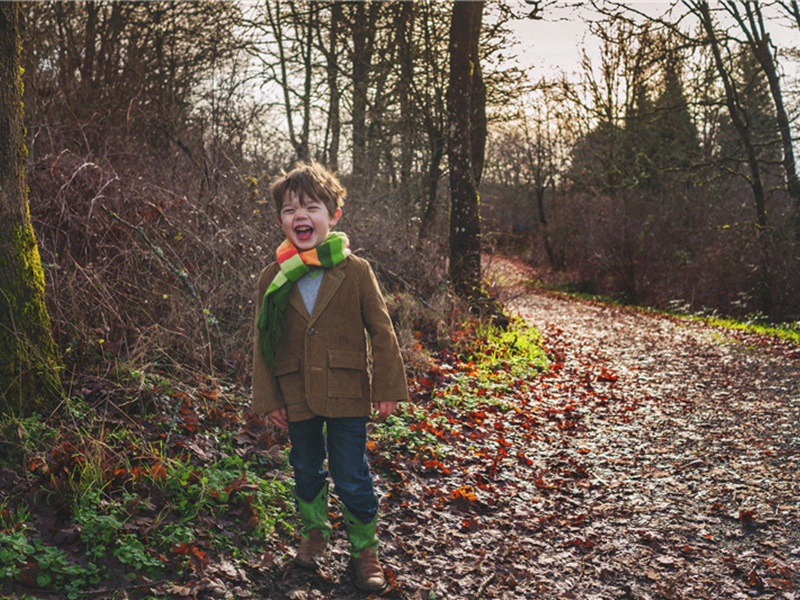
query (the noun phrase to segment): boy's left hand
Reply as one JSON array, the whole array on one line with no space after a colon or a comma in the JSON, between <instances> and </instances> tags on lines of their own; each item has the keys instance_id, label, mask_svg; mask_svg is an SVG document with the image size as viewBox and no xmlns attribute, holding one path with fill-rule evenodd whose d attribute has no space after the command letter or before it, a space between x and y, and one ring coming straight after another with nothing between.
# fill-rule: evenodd
<instances>
[{"instance_id":1,"label":"boy's left hand","mask_svg":"<svg viewBox=\"0 0 800 600\"><path fill-rule=\"evenodd\" d=\"M376 419L379 423L385 421L387 417L393 413L396 407L397 403L396 401L384 401L375 403L374 408L376 412Z\"/></svg>"}]
</instances>

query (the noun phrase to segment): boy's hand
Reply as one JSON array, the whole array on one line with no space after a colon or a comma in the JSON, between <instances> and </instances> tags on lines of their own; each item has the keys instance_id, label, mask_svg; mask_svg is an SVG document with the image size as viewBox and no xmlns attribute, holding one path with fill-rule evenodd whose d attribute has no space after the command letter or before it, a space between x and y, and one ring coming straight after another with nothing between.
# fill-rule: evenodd
<instances>
[{"instance_id":1,"label":"boy's hand","mask_svg":"<svg viewBox=\"0 0 800 600\"><path fill-rule=\"evenodd\" d=\"M393 413L396 407L397 403L396 401L383 401L375 404L374 406L376 413L376 419L379 423L385 421L387 417Z\"/></svg>"},{"instance_id":2,"label":"boy's hand","mask_svg":"<svg viewBox=\"0 0 800 600\"><path fill-rule=\"evenodd\" d=\"M267 415L269 419L273 424L279 428L284 429L288 429L289 425L288 420L287 408L282 408L271 412L270 411Z\"/></svg>"}]
</instances>

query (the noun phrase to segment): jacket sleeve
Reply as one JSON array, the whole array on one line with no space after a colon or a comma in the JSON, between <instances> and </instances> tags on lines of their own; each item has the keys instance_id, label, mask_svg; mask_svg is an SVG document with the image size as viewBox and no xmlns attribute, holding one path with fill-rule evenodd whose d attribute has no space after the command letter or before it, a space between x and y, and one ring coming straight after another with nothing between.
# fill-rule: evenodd
<instances>
[{"instance_id":1,"label":"jacket sleeve","mask_svg":"<svg viewBox=\"0 0 800 600\"><path fill-rule=\"evenodd\" d=\"M361 310L363 322L370 337L373 361L372 372L372 402L391 401L407 401L409 396L404 367L395 331L376 278L367 261L362 261L362 266L359 270L359 284L361 296Z\"/></svg>"},{"instance_id":2,"label":"jacket sleeve","mask_svg":"<svg viewBox=\"0 0 800 600\"><path fill-rule=\"evenodd\" d=\"M257 322L264 294L275 273L276 269L271 265L263 270L260 275L258 285L258 295L256 300L255 315L253 326L253 356L252 385L253 391L252 410L257 413L268 413L284 407L285 403L280 392L276 379L272 371L263 359L258 345L259 333Z\"/></svg>"}]
</instances>

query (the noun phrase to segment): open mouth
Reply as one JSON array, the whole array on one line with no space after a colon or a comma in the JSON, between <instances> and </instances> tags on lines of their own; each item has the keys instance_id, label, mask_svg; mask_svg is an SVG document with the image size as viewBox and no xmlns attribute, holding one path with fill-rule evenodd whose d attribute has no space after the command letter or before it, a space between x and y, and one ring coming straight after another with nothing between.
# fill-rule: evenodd
<instances>
[{"instance_id":1,"label":"open mouth","mask_svg":"<svg viewBox=\"0 0 800 600\"><path fill-rule=\"evenodd\" d=\"M300 241L307 241L311 239L314 233L313 228L306 226L302 226L295 228L295 233Z\"/></svg>"}]
</instances>

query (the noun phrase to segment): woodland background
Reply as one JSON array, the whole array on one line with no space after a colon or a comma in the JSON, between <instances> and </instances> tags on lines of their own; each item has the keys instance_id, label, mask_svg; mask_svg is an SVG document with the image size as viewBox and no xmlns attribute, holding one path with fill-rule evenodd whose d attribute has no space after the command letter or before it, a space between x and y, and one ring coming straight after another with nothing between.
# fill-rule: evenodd
<instances>
[{"instance_id":1,"label":"woodland background","mask_svg":"<svg viewBox=\"0 0 800 600\"><path fill-rule=\"evenodd\" d=\"M455 5L441 2L26 2L19 4L30 213L44 271L47 306L63 366L57 412L27 417L5 410L0 423L0 547L2 590L35 589L74 598L96 585L115 591L122 576L133 591L157 584L165 596L205 594L212 576L236 586L256 577L263 592L284 585L286 547L270 535L290 533L291 496L283 440L247 410L257 272L271 259L281 235L266 190L272 177L298 160L317 159L339 172L350 193L341 224L357 253L371 261L384 288L407 364L414 405L396 417L374 448L381 477L403 483L398 463L419 478L409 493L430 505L432 479L452 474L438 443L462 416L498 410L496 433L512 407L503 390L514 389L531 401L548 360L535 331L514 322L503 332L476 320L459 297L461 281L452 277L453 238L477 223L462 223L452 170L454 122L450 56ZM592 3L591 43L578 73L539 79L513 59L513 21L546 18L556 2L486 3L471 77L479 80L470 123L482 132L471 149L471 182L480 192L480 231L469 231L485 255L504 253L525 260L546 284L672 311L728 315L752 322L795 325L800 316L800 193L795 160L799 81L800 10L796 2L676 2L666 14L644 16L634 4ZM438 506L481 513L476 484L439 492ZM551 491L521 448L518 464L539 490ZM478 260L479 308L498 284L482 278ZM401 598L412 585L405 582L389 593ZM594 383L617 381L603 369ZM558 397L552 414L572 413L564 407ZM460 523L471 534L478 523L470 518ZM469 588L480 596L492 579ZM510 442L502 436L497 460Z\"/></svg>"},{"instance_id":2,"label":"woodland background","mask_svg":"<svg viewBox=\"0 0 800 600\"><path fill-rule=\"evenodd\" d=\"M342 225L362 254L375 262L386 289L428 299L442 289L447 253L446 96L450 5L430 2L60 3L25 3L22 36L31 210L45 270L58 345L81 360L110 354L135 367L168 360L247 377L254 276L270 258L279 236L265 191L270 178L299 159L318 159L341 173L351 193ZM643 20L608 3L590 31L601 42L599 57L586 57L579 78L534 81L510 59L509 19L525 17L532 5L489 4L479 44L487 97L488 136L480 184L484 243L523 254L578 290L613 295L634 303L787 321L799 319L798 212L800 197L779 116L791 137L798 109L797 51L770 46L769 28L799 28L793 3L763 3L765 30L742 14L740 27L724 9L710 15L713 37L699 24L703 4L687 2L659 21ZM762 58L782 77L779 111Z\"/></svg>"}]
</instances>

